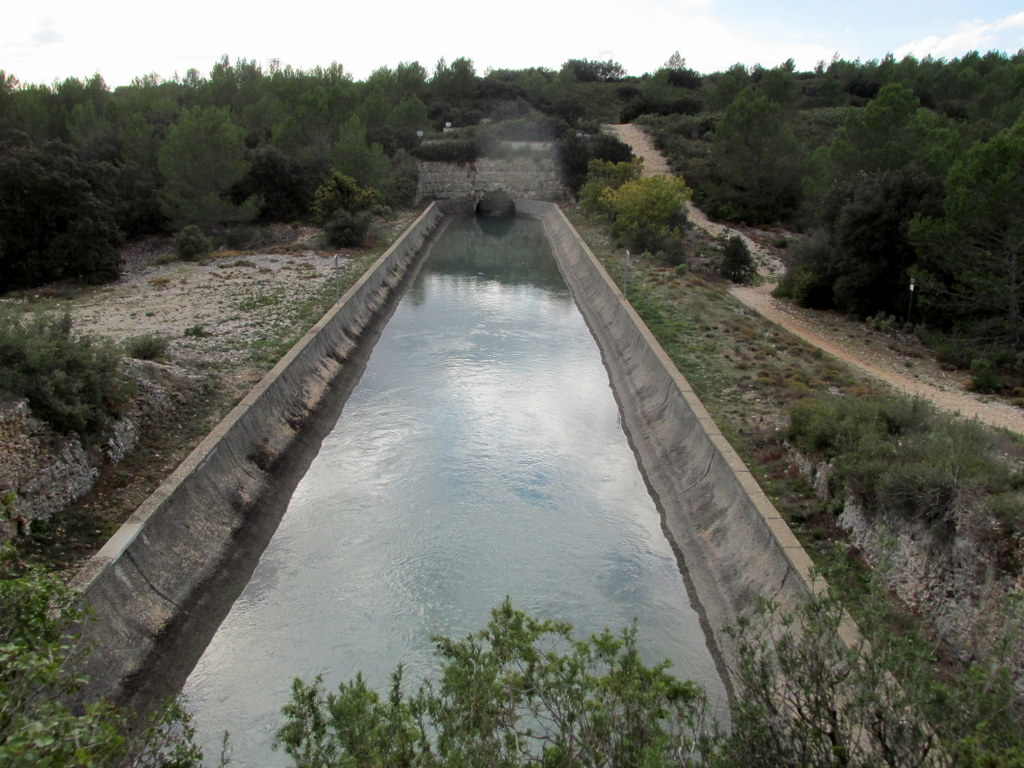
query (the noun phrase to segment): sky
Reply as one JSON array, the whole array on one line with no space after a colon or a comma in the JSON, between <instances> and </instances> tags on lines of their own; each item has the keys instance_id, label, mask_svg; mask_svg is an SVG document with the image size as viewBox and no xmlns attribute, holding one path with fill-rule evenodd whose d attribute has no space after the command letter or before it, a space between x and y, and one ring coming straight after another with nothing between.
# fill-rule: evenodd
<instances>
[{"instance_id":1,"label":"sky","mask_svg":"<svg viewBox=\"0 0 1024 768\"><path fill-rule=\"evenodd\" d=\"M800 71L837 56L850 60L880 59L888 53L951 59L973 50L1015 53L1024 46L1024 12L1020 0L856 0L849 2L809 0L520 0L510 3L452 0L429 2L362 0L330 3L294 0L275 5L199 0L154 4L123 0L43 0L8 3L0 21L0 69L24 83L49 84L70 77L85 79L98 72L112 88L149 73L170 80L195 67L204 77L219 59L254 61L266 70L271 59L300 70L337 62L358 81L381 67L417 61L432 73L439 59L471 58L479 76L491 69L558 68L568 59L615 60L632 76L655 71L677 50L691 68L706 74L738 64L773 67L792 57Z\"/></svg>"}]
</instances>

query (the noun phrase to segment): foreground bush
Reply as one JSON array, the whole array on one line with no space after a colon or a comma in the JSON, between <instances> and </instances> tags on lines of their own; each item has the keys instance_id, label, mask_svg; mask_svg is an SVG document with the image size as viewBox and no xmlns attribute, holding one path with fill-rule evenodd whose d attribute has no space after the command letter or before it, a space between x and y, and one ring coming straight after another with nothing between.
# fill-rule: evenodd
<instances>
[{"instance_id":1,"label":"foreground bush","mask_svg":"<svg viewBox=\"0 0 1024 768\"><path fill-rule=\"evenodd\" d=\"M894 768L1022 765L1024 737L1019 726L1020 710L1008 666L977 666L964 673L940 677L931 647L922 638L894 634L884 608L886 601L876 585L870 584L856 610L862 633L847 646L838 636L847 615L839 601L829 596L812 598L789 614L768 603L730 629L739 651L729 732L705 720L705 696L697 684L675 680L663 664L648 668L637 658L635 626L617 636L607 631L586 640L575 639L568 624L535 620L505 604L494 612L487 628L462 640L436 639L436 653L443 664L437 682L425 680L411 697L403 690L402 667L396 670L387 696L369 689L360 677L327 694L319 677L311 685L297 679L276 742L300 768L367 766L428 766L604 768L704 766L711 768Z\"/></svg>"},{"instance_id":2,"label":"foreground bush","mask_svg":"<svg viewBox=\"0 0 1024 768\"><path fill-rule=\"evenodd\" d=\"M41 315L27 321L8 313L0 315L0 391L18 398L26 398L34 415L50 424L59 431L74 431L86 436L98 434L109 421L117 416L120 406L131 393L131 385L118 369L119 355L115 348L89 337L73 334L70 316L54 317Z\"/></svg>"},{"instance_id":3,"label":"foreground bush","mask_svg":"<svg viewBox=\"0 0 1024 768\"><path fill-rule=\"evenodd\" d=\"M85 683L75 674L76 642L64 632L69 625L82 619L76 596L55 576L34 568L16 574L9 549L0 551L0 765L12 768L47 768L117 766L135 766L139 768L199 768L203 756L192 741L193 731L186 715L175 704L154 716L147 725L137 726L130 714L102 702L89 704L80 711L71 709L64 701Z\"/></svg>"},{"instance_id":4,"label":"foreground bush","mask_svg":"<svg viewBox=\"0 0 1024 768\"><path fill-rule=\"evenodd\" d=\"M757 768L1018 766L1024 761L1024 735L1019 727L1021 712L1008 666L975 666L963 673L939 676L931 647L918 637L893 634L878 587L870 582L855 608L862 635L849 646L839 641L837 633L847 614L833 597L815 597L791 614L768 604L730 630L740 650L729 733L705 720L706 698L698 685L672 678L665 663L648 667L638 658L636 624L618 635L606 630L585 640L575 638L568 624L534 619L505 603L493 612L488 627L461 640L436 639L436 654L443 664L436 682L426 679L412 696L404 691L401 665L395 670L390 691L382 695L367 687L361 676L328 694L319 677L309 684L296 680L275 743L300 768L419 766L610 768L689 766ZM7 551L0 553L0 764L7 766L129 766L153 768L199 768L202 760L188 717L174 704L140 727L124 712L100 702L75 712L62 702L84 683L75 675L76 643L64 630L82 617L68 588L56 577L34 568L16 573Z\"/></svg>"},{"instance_id":5,"label":"foreground bush","mask_svg":"<svg viewBox=\"0 0 1024 768\"><path fill-rule=\"evenodd\" d=\"M425 681L413 697L402 691L402 668L395 670L392 689L386 698L367 688L361 677L339 687L337 693L326 694L319 677L310 685L296 679L291 702L283 709L287 721L277 734L277 744L300 766L528 766L682 766L698 761L698 744L704 737L704 695L697 684L675 680L666 670L667 663L648 668L640 661L636 646L636 626L617 636L607 631L586 640L575 640L568 624L535 620L506 603L494 612L487 628L460 641L438 638L436 652L444 665L438 682Z\"/></svg>"},{"instance_id":6,"label":"foreground bush","mask_svg":"<svg viewBox=\"0 0 1024 768\"><path fill-rule=\"evenodd\" d=\"M766 603L754 618L742 621L731 630L740 650L739 682L732 711L733 728L716 753L713 765L782 768L796 766L867 768L871 766L951 768L955 766L1018 766L1024 764L1024 735L1019 728L1021 712L1009 664L977 665L964 672L939 672L940 663L927 640L916 635L894 633L881 588L873 582L857 602L856 614L861 632L850 646L838 641L837 634L847 615L839 601L828 596L807 601L796 613L787 614Z\"/></svg>"}]
</instances>

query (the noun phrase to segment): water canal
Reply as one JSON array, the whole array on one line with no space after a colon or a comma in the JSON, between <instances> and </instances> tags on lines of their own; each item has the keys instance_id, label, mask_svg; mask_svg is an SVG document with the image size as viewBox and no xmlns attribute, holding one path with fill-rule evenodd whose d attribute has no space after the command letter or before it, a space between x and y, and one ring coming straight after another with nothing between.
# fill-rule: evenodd
<instances>
[{"instance_id":1,"label":"water canal","mask_svg":"<svg viewBox=\"0 0 1024 768\"><path fill-rule=\"evenodd\" d=\"M411 684L433 671L431 635L462 636L485 626L491 610L509 595L514 605L537 615L570 621L583 633L624 626L637 617L641 647L649 662L670 658L676 675L702 682L718 703L726 697L674 556L620 423L618 409L600 354L555 264L540 226L527 218L507 222L470 218L455 219L441 236L380 337L360 381L294 495L253 576L191 674L185 688L207 755L217 755L223 730L231 731L233 766L287 764L269 748L293 679L323 673L329 689L361 672L371 685L383 689L394 666L403 661Z\"/></svg>"}]
</instances>

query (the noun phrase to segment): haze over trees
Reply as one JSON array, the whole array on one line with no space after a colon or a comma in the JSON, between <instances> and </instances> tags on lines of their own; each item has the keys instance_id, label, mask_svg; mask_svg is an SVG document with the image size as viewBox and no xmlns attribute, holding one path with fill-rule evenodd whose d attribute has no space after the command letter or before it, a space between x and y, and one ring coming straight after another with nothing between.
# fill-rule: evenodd
<instances>
[{"instance_id":1,"label":"haze over trees","mask_svg":"<svg viewBox=\"0 0 1024 768\"><path fill-rule=\"evenodd\" d=\"M567 184L575 192L583 185L591 159L620 162L630 157L598 130L601 123L635 119L649 126L700 204L714 217L753 224L780 223L811 235L795 252L782 293L808 306L831 307L860 316L905 316L911 276L920 291L910 320L929 329L982 341L981 353L1005 365L1024 350L1015 305L1018 289L1012 234L992 252L968 221L992 214L997 231L1014 212L1019 179L1004 179L1003 213L961 194L985 163L1011 162L1024 100L1023 54L973 53L952 61L885 58L866 62L837 59L799 73L791 60L771 68L734 66L723 72L697 74L676 51L657 72L630 77L616 61L568 60L558 72L541 68L477 72L469 59L441 60L430 70L415 61L378 69L363 82L354 81L338 63L303 71L223 58L205 76L194 70L170 82L142 75L129 86L110 90L98 74L84 81L71 78L48 86L19 84L14 73L0 73L0 186L0 291L63 279L85 282L107 281L118 274L116 249L122 239L198 225L212 236L239 225L308 219L315 190L337 171L378 192L381 206L409 205L416 191L416 156L469 162L498 138L544 138L560 140ZM458 141L434 141L448 124L465 129Z\"/></svg>"},{"instance_id":2,"label":"haze over trees","mask_svg":"<svg viewBox=\"0 0 1024 768\"><path fill-rule=\"evenodd\" d=\"M823 62L803 73L790 60L770 68L735 65L722 72L697 73L678 51L656 72L631 77L614 61L569 60L557 71L540 68L478 72L470 59L440 60L430 69L415 61L378 69L362 82L354 81L339 63L304 71L223 58L205 75L193 70L171 81L142 75L129 86L110 90L100 76L22 87L13 73L0 75L0 291L59 281L104 282L119 274L118 247L124 239L198 226L212 241L242 242L253 226L312 219L314 192L337 172L378 193L376 212L412 203L416 193L419 160L471 162L506 139L558 141L566 186L581 196L592 160L620 163L630 159L629 148L599 131L601 123L637 120L651 131L700 206L715 219L758 225L780 225L807 235L796 240L779 293L809 307L832 308L860 317L908 324L960 367L979 361L1004 371L1002 387L1009 390L1024 372L1024 343L1018 310L1020 250L1012 220L1021 218L1016 154L1024 105L1024 54L972 53L952 61L916 58ZM686 248L659 235L634 244L679 264ZM353 241L374 209L345 214L360 225L342 238Z\"/></svg>"}]
</instances>

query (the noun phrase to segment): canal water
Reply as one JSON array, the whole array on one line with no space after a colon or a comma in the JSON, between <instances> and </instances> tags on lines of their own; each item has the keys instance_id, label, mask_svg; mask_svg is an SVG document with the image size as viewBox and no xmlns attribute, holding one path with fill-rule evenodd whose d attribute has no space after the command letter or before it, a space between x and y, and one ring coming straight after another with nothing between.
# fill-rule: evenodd
<instances>
[{"instance_id":1,"label":"canal water","mask_svg":"<svg viewBox=\"0 0 1024 768\"><path fill-rule=\"evenodd\" d=\"M403 661L410 687L436 669L431 635L462 636L482 628L507 595L515 606L540 617L570 621L583 635L639 621L639 644L648 663L670 659L676 676L701 682L720 705L726 697L678 566L620 423L618 409L599 351L558 270L540 226L532 220L499 221L469 218L455 220L440 238L376 344L364 374L291 501L252 578L190 676L185 688L207 756L218 754L222 731L229 731L234 766L288 764L269 749L294 677L310 680L321 672L329 689L361 672L371 686L384 690L393 667Z\"/></svg>"}]
</instances>

